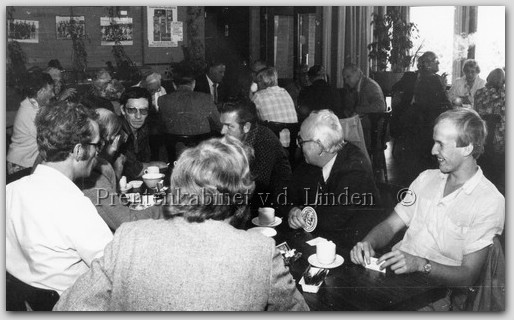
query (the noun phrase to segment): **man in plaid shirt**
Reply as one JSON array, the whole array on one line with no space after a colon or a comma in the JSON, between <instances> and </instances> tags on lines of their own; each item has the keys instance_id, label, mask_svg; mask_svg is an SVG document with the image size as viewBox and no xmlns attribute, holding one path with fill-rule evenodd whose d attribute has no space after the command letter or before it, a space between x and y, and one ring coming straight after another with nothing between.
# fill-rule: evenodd
<instances>
[{"instance_id":1,"label":"man in plaid shirt","mask_svg":"<svg viewBox=\"0 0 514 320\"><path fill-rule=\"evenodd\" d=\"M293 100L286 90L278 86L278 77L276 69L272 67L268 67L261 70L257 75L257 82L259 90L254 94L252 101L256 104L258 117L262 121L268 121L282 123L297 123L298 120Z\"/></svg>"}]
</instances>

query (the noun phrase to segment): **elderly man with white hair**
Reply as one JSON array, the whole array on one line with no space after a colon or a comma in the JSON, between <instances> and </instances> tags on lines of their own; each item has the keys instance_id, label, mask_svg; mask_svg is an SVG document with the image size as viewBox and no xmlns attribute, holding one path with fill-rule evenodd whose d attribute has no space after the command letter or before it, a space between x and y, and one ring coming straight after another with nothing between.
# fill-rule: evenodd
<instances>
[{"instance_id":1,"label":"elderly man with white hair","mask_svg":"<svg viewBox=\"0 0 514 320\"><path fill-rule=\"evenodd\" d=\"M360 148L349 142L344 140L342 128L338 118L331 110L326 109L313 111L302 124L297 139L298 147L302 149L305 161L296 168L288 192L288 202L294 205L288 208L288 222L290 227L294 229L307 227L302 215L302 208L307 205L313 207L317 213L318 219L318 229L332 231L345 228L348 221L358 209L373 207L379 203L378 192L373 177L372 169L363 152Z\"/></svg>"}]
</instances>

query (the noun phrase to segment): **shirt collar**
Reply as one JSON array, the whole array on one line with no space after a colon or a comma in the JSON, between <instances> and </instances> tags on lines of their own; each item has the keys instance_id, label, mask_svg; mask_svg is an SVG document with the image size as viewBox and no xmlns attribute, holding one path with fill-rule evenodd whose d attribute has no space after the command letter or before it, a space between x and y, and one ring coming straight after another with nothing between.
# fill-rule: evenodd
<instances>
[{"instance_id":1,"label":"shirt collar","mask_svg":"<svg viewBox=\"0 0 514 320\"><path fill-rule=\"evenodd\" d=\"M481 180L483 176L483 172L480 167L479 165L476 173L462 185L461 189L467 194L469 195L479 183ZM440 178L443 179L447 179L448 175L444 173L440 172Z\"/></svg>"},{"instance_id":2,"label":"shirt collar","mask_svg":"<svg viewBox=\"0 0 514 320\"><path fill-rule=\"evenodd\" d=\"M337 153L331 160L324 165L322 169L323 177L325 182L327 181L329 177L334 164L337 156Z\"/></svg>"},{"instance_id":3,"label":"shirt collar","mask_svg":"<svg viewBox=\"0 0 514 320\"><path fill-rule=\"evenodd\" d=\"M206 75L207 80L209 84L209 88L212 88L212 85L215 83L208 77L210 76Z\"/></svg>"},{"instance_id":4,"label":"shirt collar","mask_svg":"<svg viewBox=\"0 0 514 320\"><path fill-rule=\"evenodd\" d=\"M61 172L58 170L49 166L42 164L38 164L33 173L42 176L47 176L48 181L52 181L52 183L56 183L62 184L68 186L68 190L77 192L82 193L78 187L74 184L72 180L71 180Z\"/></svg>"}]
</instances>

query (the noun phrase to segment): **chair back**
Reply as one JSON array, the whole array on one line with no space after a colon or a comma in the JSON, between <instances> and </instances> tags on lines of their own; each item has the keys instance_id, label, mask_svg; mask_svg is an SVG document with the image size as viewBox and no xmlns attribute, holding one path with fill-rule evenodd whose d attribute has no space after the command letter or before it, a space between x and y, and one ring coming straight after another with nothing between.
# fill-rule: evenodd
<instances>
[{"instance_id":1,"label":"chair back","mask_svg":"<svg viewBox=\"0 0 514 320\"><path fill-rule=\"evenodd\" d=\"M355 115L355 116L347 118L339 119L342 127L343 131L344 140L351 142L360 148L364 154L370 165L371 164L371 160L368 153L365 142L364 137L361 121L359 115Z\"/></svg>"},{"instance_id":2,"label":"chair back","mask_svg":"<svg viewBox=\"0 0 514 320\"><path fill-rule=\"evenodd\" d=\"M496 235L493 240L493 244L489 247L487 257L482 269L476 285L468 288L463 311L505 311L505 260L504 251L501 243L500 236Z\"/></svg>"},{"instance_id":3,"label":"chair back","mask_svg":"<svg viewBox=\"0 0 514 320\"><path fill-rule=\"evenodd\" d=\"M29 285L16 278L6 271L6 311L52 311L52 309L59 299L59 295L56 291L37 288Z\"/></svg>"}]
</instances>

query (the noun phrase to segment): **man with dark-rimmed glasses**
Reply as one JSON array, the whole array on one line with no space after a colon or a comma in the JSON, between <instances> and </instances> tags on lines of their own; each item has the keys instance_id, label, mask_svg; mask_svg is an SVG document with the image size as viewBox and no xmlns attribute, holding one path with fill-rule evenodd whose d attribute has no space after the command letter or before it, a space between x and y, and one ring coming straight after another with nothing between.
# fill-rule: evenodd
<instances>
[{"instance_id":1,"label":"man with dark-rimmed glasses","mask_svg":"<svg viewBox=\"0 0 514 320\"><path fill-rule=\"evenodd\" d=\"M342 128L338 118L332 111L325 109L312 112L302 124L296 141L306 160L294 170L292 182L288 189L288 203L293 205L283 207L287 212L289 226L294 229L302 228L306 226L301 214L302 208L308 205L314 207L318 216L318 229L333 231L345 228L348 220L353 216L352 209L356 209L376 206L379 200L370 165L362 151L356 146L344 140Z\"/></svg>"},{"instance_id":2,"label":"man with dark-rimmed glasses","mask_svg":"<svg viewBox=\"0 0 514 320\"><path fill-rule=\"evenodd\" d=\"M156 165L160 167L166 166L163 162L150 162L151 158L151 154L149 140L148 126L146 122L151 101L151 95L147 89L139 87L131 87L124 92L120 99L122 118L122 130L127 137L125 144L121 147L120 152L124 154L126 158L123 173L129 180L139 178L147 167L151 165Z\"/></svg>"}]
</instances>

